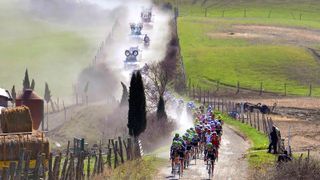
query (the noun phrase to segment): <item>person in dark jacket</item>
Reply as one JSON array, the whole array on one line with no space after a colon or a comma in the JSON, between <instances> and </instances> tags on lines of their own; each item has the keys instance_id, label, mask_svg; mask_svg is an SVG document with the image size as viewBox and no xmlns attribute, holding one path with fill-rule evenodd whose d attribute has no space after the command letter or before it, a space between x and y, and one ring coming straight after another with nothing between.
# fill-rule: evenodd
<instances>
[{"instance_id":1,"label":"person in dark jacket","mask_svg":"<svg viewBox=\"0 0 320 180\"><path fill-rule=\"evenodd\" d=\"M271 153L271 148L273 148L274 152L272 153L276 154L277 152L278 134L277 136L276 126L275 128L273 125L272 130L272 132L270 134L271 141L268 148L268 153Z\"/></svg>"}]
</instances>

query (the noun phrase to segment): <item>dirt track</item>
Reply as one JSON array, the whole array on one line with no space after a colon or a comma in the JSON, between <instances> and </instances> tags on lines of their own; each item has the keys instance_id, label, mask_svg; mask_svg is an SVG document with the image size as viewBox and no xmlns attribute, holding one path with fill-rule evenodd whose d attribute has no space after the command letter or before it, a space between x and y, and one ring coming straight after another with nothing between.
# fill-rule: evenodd
<instances>
[{"instance_id":1,"label":"dirt track","mask_svg":"<svg viewBox=\"0 0 320 180\"><path fill-rule=\"evenodd\" d=\"M301 46L309 47L320 42L320 31L314 30L302 29L304 28L286 27L270 26L262 25L233 25L231 29L225 30L226 32L213 33L209 33L208 36L214 37L229 38L239 38L251 40L253 42L259 43L264 42L264 43L281 44L289 44Z\"/></svg>"},{"instance_id":2,"label":"dirt track","mask_svg":"<svg viewBox=\"0 0 320 180\"><path fill-rule=\"evenodd\" d=\"M226 125L224 127L224 133L222 139L222 145L219 151L219 159L215 166L214 177L211 179L227 180L231 180L233 179L238 180L247 179L248 173L247 175L247 170L248 166L247 161L244 157L247 150L250 146L248 142L241 137L234 131ZM190 167L184 171L184 176L180 179L208 179L208 174L203 160L197 160L196 165L194 160L193 160ZM167 165L161 169L158 175L154 179L175 179L171 174L171 165L169 160ZM169 149L167 149L167 153L162 153L158 155L164 158L169 159Z\"/></svg>"}]
</instances>

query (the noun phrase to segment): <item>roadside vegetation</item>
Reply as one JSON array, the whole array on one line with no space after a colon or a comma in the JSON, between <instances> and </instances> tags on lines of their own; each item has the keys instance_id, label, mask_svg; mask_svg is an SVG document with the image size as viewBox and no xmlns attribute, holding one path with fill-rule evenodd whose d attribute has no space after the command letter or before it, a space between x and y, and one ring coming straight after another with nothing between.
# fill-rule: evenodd
<instances>
[{"instance_id":1,"label":"roadside vegetation","mask_svg":"<svg viewBox=\"0 0 320 180\"><path fill-rule=\"evenodd\" d=\"M267 149L269 142L268 137L264 134L260 132L253 128L249 125L236 120L226 115L223 115L223 119L225 123L231 126L237 131L239 131L241 135L243 135L249 140L251 144L251 148L250 148L248 153L246 156L248 159L249 164L251 167L259 169L267 165L269 165L273 164L275 160L275 156L272 154L267 153Z\"/></svg>"},{"instance_id":2,"label":"roadside vegetation","mask_svg":"<svg viewBox=\"0 0 320 180\"><path fill-rule=\"evenodd\" d=\"M115 169L111 171L107 170L103 176L98 177L94 178L98 180L101 179L153 179L154 175L155 175L158 168L156 167L160 167L164 165L167 161L164 159L157 158L153 156L144 156L143 158L134 160L133 161L129 161Z\"/></svg>"}]
</instances>

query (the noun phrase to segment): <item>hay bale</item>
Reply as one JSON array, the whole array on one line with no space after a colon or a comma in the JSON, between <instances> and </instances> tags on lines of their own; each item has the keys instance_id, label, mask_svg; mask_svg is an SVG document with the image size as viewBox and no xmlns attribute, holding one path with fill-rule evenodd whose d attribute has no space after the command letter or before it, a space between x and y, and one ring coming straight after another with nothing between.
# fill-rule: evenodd
<instances>
[{"instance_id":1,"label":"hay bale","mask_svg":"<svg viewBox=\"0 0 320 180\"><path fill-rule=\"evenodd\" d=\"M2 109L0 117L1 128L3 133L8 133L27 132L32 132L32 120L29 108L25 106L21 106L14 108L10 108Z\"/></svg>"}]
</instances>

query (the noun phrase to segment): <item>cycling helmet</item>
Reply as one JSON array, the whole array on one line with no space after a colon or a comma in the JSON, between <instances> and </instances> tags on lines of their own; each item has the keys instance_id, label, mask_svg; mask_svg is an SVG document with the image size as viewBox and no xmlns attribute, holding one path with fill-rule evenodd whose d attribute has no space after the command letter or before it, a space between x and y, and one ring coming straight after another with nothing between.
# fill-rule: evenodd
<instances>
[{"instance_id":1,"label":"cycling helmet","mask_svg":"<svg viewBox=\"0 0 320 180\"><path fill-rule=\"evenodd\" d=\"M175 138L179 138L179 134L177 132L175 135Z\"/></svg>"},{"instance_id":2,"label":"cycling helmet","mask_svg":"<svg viewBox=\"0 0 320 180\"><path fill-rule=\"evenodd\" d=\"M213 144L212 143L208 143L207 146L208 148L212 148L213 146Z\"/></svg>"}]
</instances>

